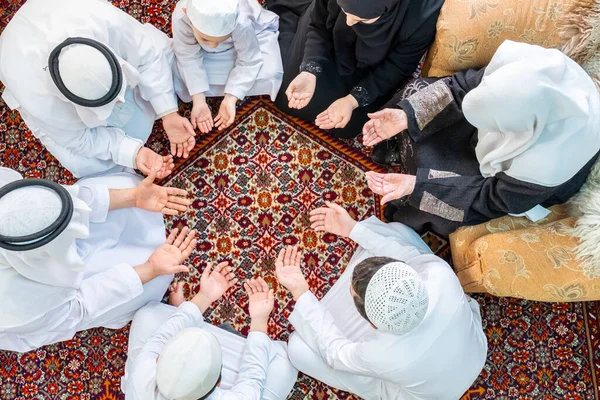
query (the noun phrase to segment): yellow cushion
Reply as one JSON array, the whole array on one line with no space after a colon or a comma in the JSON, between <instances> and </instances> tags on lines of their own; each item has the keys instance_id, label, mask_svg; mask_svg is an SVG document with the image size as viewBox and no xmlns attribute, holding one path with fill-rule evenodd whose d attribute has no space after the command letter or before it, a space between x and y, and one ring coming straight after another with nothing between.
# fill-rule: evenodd
<instances>
[{"instance_id":1,"label":"yellow cushion","mask_svg":"<svg viewBox=\"0 0 600 400\"><path fill-rule=\"evenodd\" d=\"M422 73L424 77L447 76L461 70L486 66L501 43L505 40L510 40L535 44L550 48L558 46L560 40L556 23L572 4L574 0L446 0L437 23L437 32L435 40L429 51Z\"/></svg>"},{"instance_id":2,"label":"yellow cushion","mask_svg":"<svg viewBox=\"0 0 600 400\"><path fill-rule=\"evenodd\" d=\"M487 292L497 296L517 297L537 301L584 301L600 299L600 273L595 270L585 270L573 254L578 243L577 239L566 233L563 228L574 226L576 218L565 218L565 207L555 206L552 214L538 224L532 223L526 219L507 216L473 227L461 228L450 237L454 263L461 283L467 292Z\"/></svg>"}]
</instances>

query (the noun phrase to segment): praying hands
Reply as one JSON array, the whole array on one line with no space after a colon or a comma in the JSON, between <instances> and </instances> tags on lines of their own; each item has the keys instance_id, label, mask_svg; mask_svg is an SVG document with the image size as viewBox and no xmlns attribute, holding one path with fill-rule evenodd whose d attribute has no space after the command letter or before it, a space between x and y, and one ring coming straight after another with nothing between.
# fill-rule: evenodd
<instances>
[{"instance_id":1,"label":"praying hands","mask_svg":"<svg viewBox=\"0 0 600 400\"><path fill-rule=\"evenodd\" d=\"M402 198L413 193L416 182L416 176L403 174L382 174L370 171L366 173L366 177L369 189L382 197L381 202L382 205L390 201Z\"/></svg>"},{"instance_id":2,"label":"praying hands","mask_svg":"<svg viewBox=\"0 0 600 400\"><path fill-rule=\"evenodd\" d=\"M363 126L363 144L366 146L373 146L396 135L404 130L408 128L408 122L406 114L402 109L386 109L367 115L371 119Z\"/></svg>"}]
</instances>

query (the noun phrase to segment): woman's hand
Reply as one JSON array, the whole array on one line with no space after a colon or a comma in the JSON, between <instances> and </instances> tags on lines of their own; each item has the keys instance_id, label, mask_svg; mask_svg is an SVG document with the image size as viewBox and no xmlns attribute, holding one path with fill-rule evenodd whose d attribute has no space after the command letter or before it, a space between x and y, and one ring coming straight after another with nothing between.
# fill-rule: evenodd
<instances>
[{"instance_id":1,"label":"woman's hand","mask_svg":"<svg viewBox=\"0 0 600 400\"><path fill-rule=\"evenodd\" d=\"M326 207L321 207L311 211L310 216L311 228L317 231L326 231L347 238L357 222L353 219L350 216L346 210L337 204L330 202L326 202Z\"/></svg>"},{"instance_id":2,"label":"woman's hand","mask_svg":"<svg viewBox=\"0 0 600 400\"><path fill-rule=\"evenodd\" d=\"M269 317L274 307L274 294L262 277L257 278L259 279L251 279L244 283L244 287L249 296L249 312L251 319L251 331L257 331L267 334Z\"/></svg>"},{"instance_id":3,"label":"woman's hand","mask_svg":"<svg viewBox=\"0 0 600 400\"><path fill-rule=\"evenodd\" d=\"M366 146L373 146L382 141L390 138L407 129L408 123L406 113L400 109L386 109L367 115L371 119L363 126L363 144Z\"/></svg>"},{"instance_id":4,"label":"woman's hand","mask_svg":"<svg viewBox=\"0 0 600 400\"><path fill-rule=\"evenodd\" d=\"M135 207L152 212L159 212L168 215L178 215L186 211L192 201L187 198L188 194L185 190L174 188L167 188L153 184L156 176L155 172L151 171L146 179L134 189Z\"/></svg>"},{"instance_id":5,"label":"woman's hand","mask_svg":"<svg viewBox=\"0 0 600 400\"><path fill-rule=\"evenodd\" d=\"M275 264L276 268L276 275L279 282L290 291L295 300L298 300L300 296L309 290L309 286L303 274L300 266L301 258L301 253L298 252L298 248L294 246L290 246L281 250Z\"/></svg>"},{"instance_id":6,"label":"woman's hand","mask_svg":"<svg viewBox=\"0 0 600 400\"><path fill-rule=\"evenodd\" d=\"M332 103L329 108L317 116L315 123L319 128L324 129L344 128L350 120L354 109L358 108L358 103L352 95L347 96L339 99Z\"/></svg>"},{"instance_id":7,"label":"woman's hand","mask_svg":"<svg viewBox=\"0 0 600 400\"><path fill-rule=\"evenodd\" d=\"M285 93L287 97L289 109L301 109L307 106L312 98L316 88L316 82L317 78L314 74L303 71L289 85Z\"/></svg>"},{"instance_id":8,"label":"woman's hand","mask_svg":"<svg viewBox=\"0 0 600 400\"><path fill-rule=\"evenodd\" d=\"M214 122L212 116L211 111L206 102L205 96L202 92L202 94L193 95L193 106L191 114L191 122L194 129L198 129L201 133L206 134L210 132L214 126Z\"/></svg>"},{"instance_id":9,"label":"woman's hand","mask_svg":"<svg viewBox=\"0 0 600 400\"><path fill-rule=\"evenodd\" d=\"M170 149L173 156L186 158L189 156L189 152L195 147L195 136L196 134L192 125L187 119L181 116L176 112L167 115L162 118L164 128L170 143Z\"/></svg>"},{"instance_id":10,"label":"woman's hand","mask_svg":"<svg viewBox=\"0 0 600 400\"><path fill-rule=\"evenodd\" d=\"M139 151L136 157L136 168L146 175L150 175L151 171L156 171L156 178L161 179L171 174L172 170L174 167L173 158L171 155L167 156L161 156L150 149L143 146Z\"/></svg>"},{"instance_id":11,"label":"woman's hand","mask_svg":"<svg viewBox=\"0 0 600 400\"><path fill-rule=\"evenodd\" d=\"M412 175L398 174L381 174L373 172L367 172L366 175L368 186L373 192L381 196L383 196L381 200L381 204L407 196L413 193L416 182L416 176Z\"/></svg>"},{"instance_id":12,"label":"woman's hand","mask_svg":"<svg viewBox=\"0 0 600 400\"><path fill-rule=\"evenodd\" d=\"M213 269L211 263L208 263L202 274L200 284L200 291L192 300L199 308L204 313L210 306L213 303L223 296L229 288L233 287L238 281L238 279L232 271L232 267L228 266L228 262L221 262Z\"/></svg>"},{"instance_id":13,"label":"woman's hand","mask_svg":"<svg viewBox=\"0 0 600 400\"><path fill-rule=\"evenodd\" d=\"M235 119L236 113L236 106L237 98L229 94L226 94L220 106L218 114L215 119L215 125L217 129L222 130L227 128L232 125Z\"/></svg>"}]
</instances>

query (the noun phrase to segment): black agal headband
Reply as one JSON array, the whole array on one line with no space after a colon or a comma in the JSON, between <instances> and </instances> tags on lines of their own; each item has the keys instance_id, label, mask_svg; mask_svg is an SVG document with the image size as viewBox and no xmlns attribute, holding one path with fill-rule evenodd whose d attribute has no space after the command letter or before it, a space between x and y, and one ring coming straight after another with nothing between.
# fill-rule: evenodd
<instances>
[{"instance_id":1,"label":"black agal headband","mask_svg":"<svg viewBox=\"0 0 600 400\"><path fill-rule=\"evenodd\" d=\"M119 63L116 57L108 47L101 43L93 39L77 37L67 39L56 47L50 54L48 61L49 72L55 84L61 93L70 101L78 105L91 108L104 106L113 101L119 95L123 82L123 74ZM65 85L61 77L59 70L59 57L63 48L74 44L87 45L101 52L107 60L111 69L113 78L111 86L108 92L102 97L98 99L86 99L78 96L71 92Z\"/></svg>"},{"instance_id":2,"label":"black agal headband","mask_svg":"<svg viewBox=\"0 0 600 400\"><path fill-rule=\"evenodd\" d=\"M50 181L41 179L23 179L8 184L0 188L0 199L9 193L16 190L31 186L45 187L53 191L59 196L62 203L62 208L58 219L49 226L38 232L28 235L16 237L0 235L0 248L12 251L26 251L35 249L44 246L56 238L66 229L70 222L73 214L73 201L67 190L62 186Z\"/></svg>"}]
</instances>

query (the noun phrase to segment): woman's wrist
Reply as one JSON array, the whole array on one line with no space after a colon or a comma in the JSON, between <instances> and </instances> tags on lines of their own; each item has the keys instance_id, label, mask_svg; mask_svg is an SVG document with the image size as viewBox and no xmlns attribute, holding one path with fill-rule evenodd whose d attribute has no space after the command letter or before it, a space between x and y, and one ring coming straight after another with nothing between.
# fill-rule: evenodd
<instances>
[{"instance_id":1,"label":"woman's wrist","mask_svg":"<svg viewBox=\"0 0 600 400\"><path fill-rule=\"evenodd\" d=\"M351 94L350 94L345 97L349 102L352 106L353 111L354 110L359 107L359 104L356 98Z\"/></svg>"}]
</instances>

